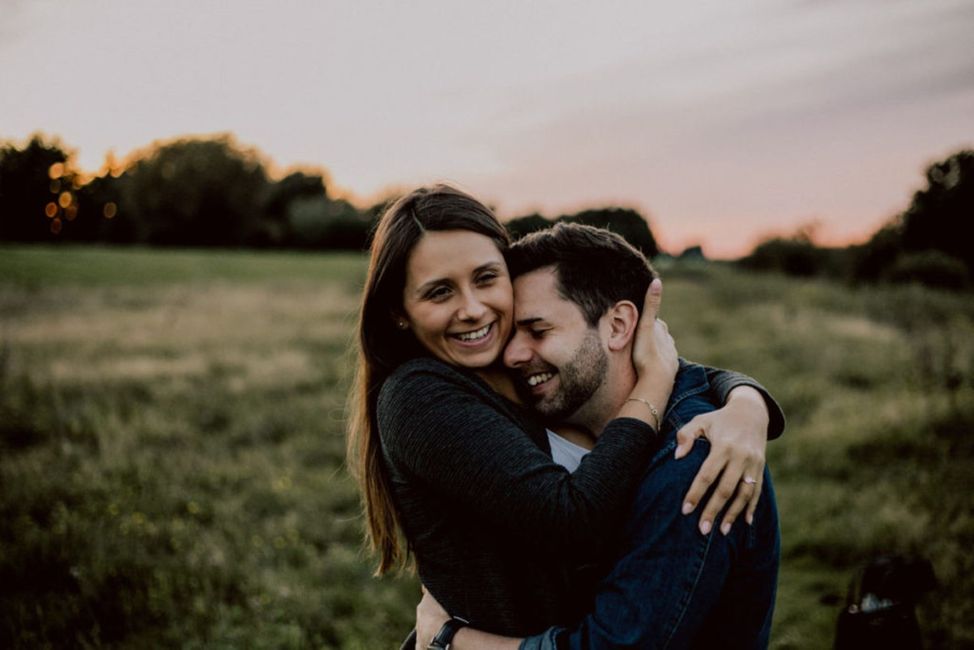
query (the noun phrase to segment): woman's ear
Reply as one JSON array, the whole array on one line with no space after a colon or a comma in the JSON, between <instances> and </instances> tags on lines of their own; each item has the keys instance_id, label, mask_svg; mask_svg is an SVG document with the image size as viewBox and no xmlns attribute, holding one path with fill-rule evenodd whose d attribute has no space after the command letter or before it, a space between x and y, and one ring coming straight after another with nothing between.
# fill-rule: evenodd
<instances>
[{"instance_id":1,"label":"woman's ear","mask_svg":"<svg viewBox=\"0 0 974 650\"><path fill-rule=\"evenodd\" d=\"M622 300L613 305L603 317L607 324L609 330L607 344L611 351L619 351L624 349L632 343L639 318L639 313L634 303L627 300Z\"/></svg>"},{"instance_id":2,"label":"woman's ear","mask_svg":"<svg viewBox=\"0 0 974 650\"><path fill-rule=\"evenodd\" d=\"M409 322L405 315L399 312L393 311L389 313L394 325L397 329L405 331L405 330L409 329Z\"/></svg>"}]
</instances>

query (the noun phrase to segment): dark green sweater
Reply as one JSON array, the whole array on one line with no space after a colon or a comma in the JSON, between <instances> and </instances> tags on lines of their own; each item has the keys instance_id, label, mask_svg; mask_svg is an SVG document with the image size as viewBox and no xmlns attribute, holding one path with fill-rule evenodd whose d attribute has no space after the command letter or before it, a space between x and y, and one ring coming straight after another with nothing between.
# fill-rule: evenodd
<instances>
[{"instance_id":1,"label":"dark green sweater","mask_svg":"<svg viewBox=\"0 0 974 650\"><path fill-rule=\"evenodd\" d=\"M653 430L639 419L621 418L611 421L574 474L553 462L543 426L526 410L501 397L475 374L426 357L403 364L382 386L378 403L379 432L398 510L423 583L451 615L463 617L485 630L519 637L538 632L558 621L568 621L578 613L571 592L570 568L598 562L613 540L608 532L620 528L631 494L655 446ZM708 372L716 403L723 403L732 387L744 384L765 390L746 376L714 370ZM780 410L769 397L774 436L780 432Z\"/></svg>"}]
</instances>

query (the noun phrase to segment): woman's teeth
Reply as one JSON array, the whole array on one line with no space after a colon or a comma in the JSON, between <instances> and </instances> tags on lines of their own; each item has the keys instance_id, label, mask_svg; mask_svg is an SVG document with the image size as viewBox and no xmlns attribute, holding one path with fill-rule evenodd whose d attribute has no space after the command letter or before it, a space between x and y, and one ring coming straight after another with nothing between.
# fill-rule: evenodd
<instances>
[{"instance_id":1,"label":"woman's teeth","mask_svg":"<svg viewBox=\"0 0 974 650\"><path fill-rule=\"evenodd\" d=\"M552 378L554 373L546 372L544 373L534 374L527 378L527 383L533 387L545 382Z\"/></svg>"},{"instance_id":2,"label":"woman's teeth","mask_svg":"<svg viewBox=\"0 0 974 650\"><path fill-rule=\"evenodd\" d=\"M490 329L491 325L489 324L475 331L456 335L459 340L466 341L472 341L480 339L486 336Z\"/></svg>"}]
</instances>

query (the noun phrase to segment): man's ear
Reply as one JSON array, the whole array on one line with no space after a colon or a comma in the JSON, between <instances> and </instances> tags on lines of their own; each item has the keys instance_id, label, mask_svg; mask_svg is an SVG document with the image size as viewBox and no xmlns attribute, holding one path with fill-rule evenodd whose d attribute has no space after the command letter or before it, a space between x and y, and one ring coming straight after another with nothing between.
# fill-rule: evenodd
<instances>
[{"instance_id":1,"label":"man's ear","mask_svg":"<svg viewBox=\"0 0 974 650\"><path fill-rule=\"evenodd\" d=\"M619 351L623 350L632 343L639 320L639 312L634 303L627 300L623 300L616 303L609 309L603 317L604 322L608 328L608 337L607 344L610 351Z\"/></svg>"}]
</instances>

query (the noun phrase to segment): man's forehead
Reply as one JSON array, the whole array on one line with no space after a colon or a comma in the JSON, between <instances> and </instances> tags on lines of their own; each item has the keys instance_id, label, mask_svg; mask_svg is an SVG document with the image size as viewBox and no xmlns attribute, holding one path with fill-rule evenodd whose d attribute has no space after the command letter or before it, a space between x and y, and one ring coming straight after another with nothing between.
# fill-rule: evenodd
<instances>
[{"instance_id":1,"label":"man's forehead","mask_svg":"<svg viewBox=\"0 0 974 650\"><path fill-rule=\"evenodd\" d=\"M564 318L574 316L572 312L576 312L580 315L581 311L576 304L563 298L558 291L556 273L553 265L522 274L515 279L513 283L515 301L515 321Z\"/></svg>"}]
</instances>

